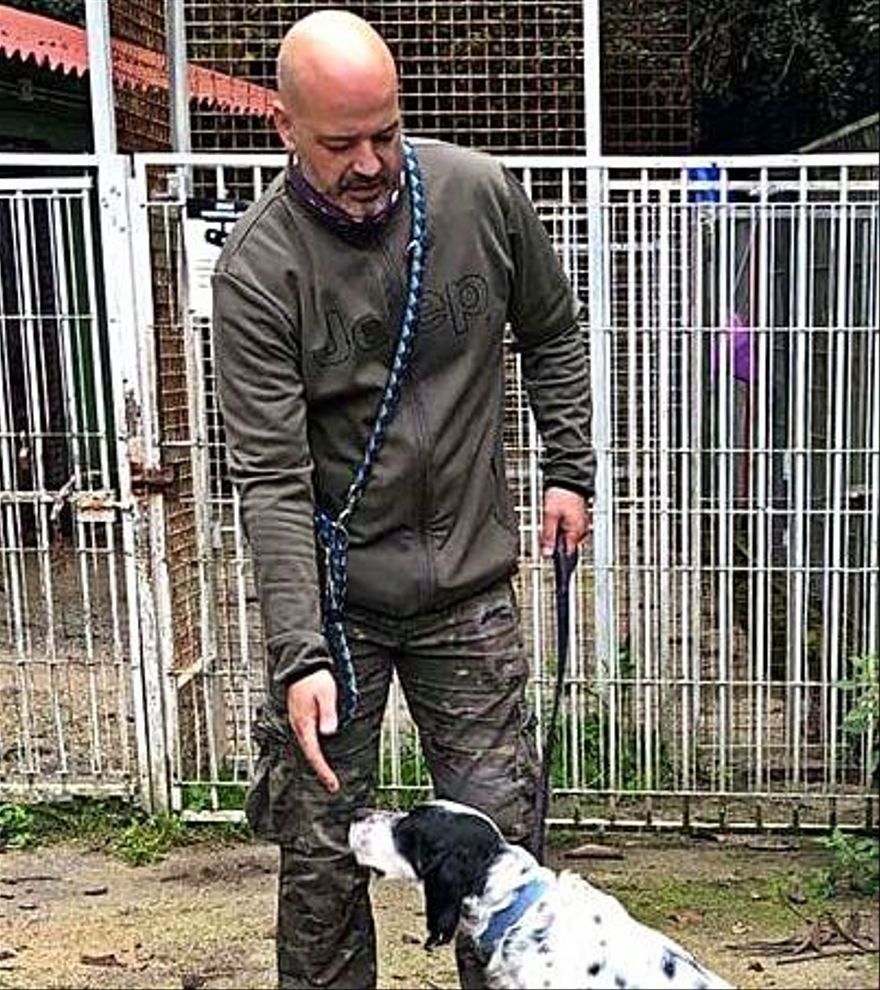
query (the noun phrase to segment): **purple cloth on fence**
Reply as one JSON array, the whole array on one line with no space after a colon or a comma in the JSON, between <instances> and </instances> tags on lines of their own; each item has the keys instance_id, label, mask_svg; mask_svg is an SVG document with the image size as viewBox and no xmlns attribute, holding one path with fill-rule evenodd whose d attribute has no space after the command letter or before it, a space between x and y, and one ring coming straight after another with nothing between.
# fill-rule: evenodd
<instances>
[{"instance_id":1,"label":"purple cloth on fence","mask_svg":"<svg viewBox=\"0 0 880 990\"><path fill-rule=\"evenodd\" d=\"M753 337L751 329L735 312L731 317L727 331L718 335L713 348L713 370L715 378L719 374L721 359L721 348L728 347L728 366L734 379L747 383L752 380L753 362Z\"/></svg>"}]
</instances>

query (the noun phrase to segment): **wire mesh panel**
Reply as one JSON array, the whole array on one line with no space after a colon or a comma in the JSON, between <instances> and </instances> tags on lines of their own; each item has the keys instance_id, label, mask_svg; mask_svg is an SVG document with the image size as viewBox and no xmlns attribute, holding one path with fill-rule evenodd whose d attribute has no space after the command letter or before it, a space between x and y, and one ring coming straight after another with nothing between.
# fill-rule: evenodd
<instances>
[{"instance_id":1,"label":"wire mesh panel","mask_svg":"<svg viewBox=\"0 0 880 990\"><path fill-rule=\"evenodd\" d=\"M690 74L689 0L602 0L602 147L605 154L685 154L693 145L693 99Z\"/></svg>"},{"instance_id":2,"label":"wire mesh panel","mask_svg":"<svg viewBox=\"0 0 880 990\"><path fill-rule=\"evenodd\" d=\"M577 152L585 149L584 60L600 56L585 44L583 0L548 3L526 0L403 3L398 0L347 3L345 8L369 20L385 38L399 65L405 123L410 132L504 153L531 152ZM603 0L600 7L603 104L602 137L604 153L687 153L693 141L688 0ZM316 2L218 3L213 0L185 0L189 60L275 89L277 48L287 29L299 18L326 5ZM193 146L198 149L266 149L280 146L270 121L258 118L235 118L201 107L194 110L192 122Z\"/></svg>"},{"instance_id":3,"label":"wire mesh panel","mask_svg":"<svg viewBox=\"0 0 880 990\"><path fill-rule=\"evenodd\" d=\"M55 794L77 790L129 790L136 778L125 574L116 461L117 456L107 343L101 319L92 181L90 175L49 175L46 168L10 169L0 159L0 700L0 794Z\"/></svg>"},{"instance_id":4,"label":"wire mesh panel","mask_svg":"<svg viewBox=\"0 0 880 990\"><path fill-rule=\"evenodd\" d=\"M629 160L588 167L583 160L532 156L505 160L523 181L586 308L584 328L591 345L596 421L599 485L594 513L598 538L588 543L572 589L572 655L565 683L562 742L554 769L555 815L562 819L688 825L861 823L877 802L869 735L849 735L845 725L861 660L877 654L880 629L880 362L877 170L868 157L731 163L706 172L706 162ZM204 611L200 699L175 726L180 753L193 731L204 741L201 760L178 762L176 806L212 813L239 802L251 768L250 719L263 691L263 652L250 557L226 472L223 433L215 394L208 277L229 222L193 208L184 219L182 185L160 181L148 208L180 217L188 273L186 331L199 356L190 382L191 448L206 460L211 608ZM517 588L533 670L532 690L542 732L556 670L554 591L550 569L539 557L541 448L514 357L508 356L505 431L509 476L520 524L521 560ZM166 176L185 163L201 201L254 199L283 162L279 156L204 157L150 157L146 169ZM383 730L382 788L399 796L430 783L403 700L395 687Z\"/></svg>"},{"instance_id":5,"label":"wire mesh panel","mask_svg":"<svg viewBox=\"0 0 880 990\"><path fill-rule=\"evenodd\" d=\"M583 5L579 2L547 3L530 0L449 3L443 0L410 3L392 2L351 2L344 8L367 19L385 38L400 67L404 120L410 132L500 151L546 150L573 151L583 147ZM327 5L315 2L246 3L185 0L189 60L274 89L276 79L275 59L281 39L295 20ZM263 149L279 146L269 122L254 118L234 120L199 108L191 120L194 149Z\"/></svg>"},{"instance_id":6,"label":"wire mesh panel","mask_svg":"<svg viewBox=\"0 0 880 990\"><path fill-rule=\"evenodd\" d=\"M119 61L125 57L118 48L112 55L116 77L114 83L115 113L118 148L121 152L170 149L170 116L168 91L154 86L134 86L123 84L119 77ZM112 37L164 55L166 45L165 0L113 0L109 4L110 29Z\"/></svg>"}]
</instances>

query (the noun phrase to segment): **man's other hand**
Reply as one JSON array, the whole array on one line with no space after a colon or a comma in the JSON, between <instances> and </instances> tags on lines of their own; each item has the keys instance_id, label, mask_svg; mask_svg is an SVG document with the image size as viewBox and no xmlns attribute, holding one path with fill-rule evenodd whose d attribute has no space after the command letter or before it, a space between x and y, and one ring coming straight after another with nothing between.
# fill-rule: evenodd
<instances>
[{"instance_id":1,"label":"man's other hand","mask_svg":"<svg viewBox=\"0 0 880 990\"><path fill-rule=\"evenodd\" d=\"M564 536L566 553L571 556L578 548L590 530L591 515L584 498L575 492L552 486L545 489L543 503L543 520L541 538L541 554L545 557L552 557L556 545L558 532Z\"/></svg>"}]
</instances>

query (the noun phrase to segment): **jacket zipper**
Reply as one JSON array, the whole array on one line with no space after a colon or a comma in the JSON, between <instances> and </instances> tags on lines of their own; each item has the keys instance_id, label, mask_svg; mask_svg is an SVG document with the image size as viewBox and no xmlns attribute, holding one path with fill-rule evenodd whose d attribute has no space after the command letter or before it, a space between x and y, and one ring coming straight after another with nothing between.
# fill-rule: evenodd
<instances>
[{"instance_id":1,"label":"jacket zipper","mask_svg":"<svg viewBox=\"0 0 880 990\"><path fill-rule=\"evenodd\" d=\"M419 606L429 605L434 594L436 583L436 567L432 534L430 528L433 500L430 449L427 436L426 420L416 381L411 377L408 382L412 399L413 416L415 427L419 480L415 518L417 534L424 557L424 578L423 593L419 595Z\"/></svg>"},{"instance_id":2,"label":"jacket zipper","mask_svg":"<svg viewBox=\"0 0 880 990\"><path fill-rule=\"evenodd\" d=\"M410 371L404 383L404 396L409 395L415 429L418 481L415 497L414 527L415 533L424 561L423 572L416 577L417 598L420 607L429 606L434 595L436 586L436 565L432 535L430 528L433 502L430 449L426 419L413 369L415 351L411 357ZM395 322L399 322L408 292L408 280L404 255L396 251L392 254L388 244L383 242L381 257L383 267L396 287L399 294L397 313L389 297L389 314L396 317Z\"/></svg>"}]
</instances>

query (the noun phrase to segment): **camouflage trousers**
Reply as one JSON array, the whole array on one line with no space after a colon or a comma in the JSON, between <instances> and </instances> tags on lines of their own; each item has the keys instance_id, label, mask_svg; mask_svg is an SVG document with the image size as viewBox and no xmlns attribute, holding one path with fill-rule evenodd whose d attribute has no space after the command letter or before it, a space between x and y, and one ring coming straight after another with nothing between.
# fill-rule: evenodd
<instances>
[{"instance_id":1,"label":"camouflage trousers","mask_svg":"<svg viewBox=\"0 0 880 990\"><path fill-rule=\"evenodd\" d=\"M280 845L280 862L276 945L279 987L367 988L376 986L376 939L368 889L369 873L358 866L348 848L347 831L354 810L371 804L377 775L379 732L392 674L396 670L419 734L436 796L476 805L494 818L512 841L528 841L533 814L537 768L533 718L526 699L528 664L522 642L518 609L508 582L444 611L399 621L349 610L347 632L356 668L360 697L355 719L321 744L342 785L337 795L328 795L303 759L281 715L258 720L259 765L248 799L248 816L255 833ZM483 987L481 968L466 946L458 945L456 958L463 987Z\"/></svg>"}]
</instances>

